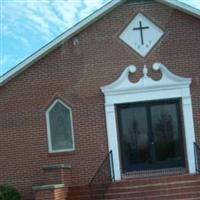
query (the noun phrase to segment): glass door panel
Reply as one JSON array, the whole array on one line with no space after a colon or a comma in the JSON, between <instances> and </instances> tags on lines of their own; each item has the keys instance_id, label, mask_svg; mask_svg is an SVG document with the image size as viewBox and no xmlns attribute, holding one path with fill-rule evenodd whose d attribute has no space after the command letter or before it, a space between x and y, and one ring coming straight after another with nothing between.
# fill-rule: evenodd
<instances>
[{"instance_id":1,"label":"glass door panel","mask_svg":"<svg viewBox=\"0 0 200 200\"><path fill-rule=\"evenodd\" d=\"M150 107L151 119L152 135L153 141L152 143L154 150L155 155L154 156L155 162L159 162L163 161L163 164L167 162L169 163L166 166L170 167L168 166L178 165L179 161L181 162L182 160L182 147L180 130L179 125L180 125L177 110L177 103L168 103L170 104L166 104L154 105Z\"/></svg>"},{"instance_id":2,"label":"glass door panel","mask_svg":"<svg viewBox=\"0 0 200 200\"><path fill-rule=\"evenodd\" d=\"M126 105L118 107L119 126L120 132L121 150L121 154L123 165L123 171L127 171L125 172L136 170L149 163L150 158L149 149L148 127L147 120L146 108L144 107L134 107Z\"/></svg>"},{"instance_id":3,"label":"glass door panel","mask_svg":"<svg viewBox=\"0 0 200 200\"><path fill-rule=\"evenodd\" d=\"M163 101L156 101L132 104L123 104L117 106L118 120L119 130L120 148L123 172L128 172L132 171L145 170L176 167L184 166L184 156L180 122L179 115L180 115L179 106L179 100L167 100Z\"/></svg>"}]
</instances>

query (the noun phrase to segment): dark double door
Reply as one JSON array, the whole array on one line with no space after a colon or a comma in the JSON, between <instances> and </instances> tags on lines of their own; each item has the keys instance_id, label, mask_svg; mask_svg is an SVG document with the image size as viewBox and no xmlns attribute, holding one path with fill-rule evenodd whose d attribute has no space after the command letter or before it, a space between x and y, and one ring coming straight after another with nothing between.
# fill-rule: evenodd
<instances>
[{"instance_id":1,"label":"dark double door","mask_svg":"<svg viewBox=\"0 0 200 200\"><path fill-rule=\"evenodd\" d=\"M123 104L117 105L117 109L119 133L120 147L122 165L123 173L132 171L157 169L179 167L184 166L184 155L182 133L181 134L180 104L179 100L166 100L164 101L156 101L141 103L135 103Z\"/></svg>"}]
</instances>

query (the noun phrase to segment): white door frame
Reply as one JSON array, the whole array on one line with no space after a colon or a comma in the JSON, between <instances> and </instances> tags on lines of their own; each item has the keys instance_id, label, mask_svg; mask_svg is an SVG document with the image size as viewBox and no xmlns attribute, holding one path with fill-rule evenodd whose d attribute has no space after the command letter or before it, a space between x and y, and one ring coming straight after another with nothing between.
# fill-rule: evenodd
<instances>
[{"instance_id":1,"label":"white door frame","mask_svg":"<svg viewBox=\"0 0 200 200\"><path fill-rule=\"evenodd\" d=\"M133 73L136 71L136 67L132 65L127 67L123 72L119 78L115 81L107 86L101 87L102 92L104 93L105 99L105 107L106 121L108 142L109 150L112 150L113 154L114 166L115 180L121 180L121 165L120 160L118 139L117 128L117 122L115 108L116 104L136 102L155 100L169 99L176 98L181 98L182 104L183 115L184 123L184 129L186 146L187 160L189 173L191 174L195 173L195 160L193 144L195 140L194 124L193 119L192 104L190 90L191 78L186 78L180 77L170 72L163 64L159 63L155 63L153 66L153 70L160 70L162 76L160 80L156 80L151 79L148 75L148 70L146 66L144 66L143 71L143 77L136 83L131 82L128 77L129 73Z\"/></svg>"}]
</instances>

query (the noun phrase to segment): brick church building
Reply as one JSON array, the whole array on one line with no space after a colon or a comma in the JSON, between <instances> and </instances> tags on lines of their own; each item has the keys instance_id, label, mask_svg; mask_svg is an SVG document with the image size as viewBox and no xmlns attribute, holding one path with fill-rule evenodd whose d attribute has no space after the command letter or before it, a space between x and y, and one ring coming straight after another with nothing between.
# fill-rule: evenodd
<instances>
[{"instance_id":1,"label":"brick church building","mask_svg":"<svg viewBox=\"0 0 200 200\"><path fill-rule=\"evenodd\" d=\"M113 0L79 23L31 56L0 78L0 184L14 185L21 194L23 200L106 199L136 200L145 199L180 199L184 200L200 199L200 178L198 174L199 167L200 119L200 12L194 8L175 0Z\"/></svg>"}]
</instances>

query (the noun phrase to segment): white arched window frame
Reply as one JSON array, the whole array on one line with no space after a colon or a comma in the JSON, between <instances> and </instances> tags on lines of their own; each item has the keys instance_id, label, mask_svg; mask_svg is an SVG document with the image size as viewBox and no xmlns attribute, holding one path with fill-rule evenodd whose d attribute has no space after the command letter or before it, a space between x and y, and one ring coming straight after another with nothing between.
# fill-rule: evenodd
<instances>
[{"instance_id":1,"label":"white arched window frame","mask_svg":"<svg viewBox=\"0 0 200 200\"><path fill-rule=\"evenodd\" d=\"M46 117L47 131L48 145L48 149L50 153L63 152L68 152L73 151L75 150L74 133L73 124L72 109L68 106L62 101L60 99L56 99L49 107L46 112ZM70 116L69 115L70 119L71 134L72 140L72 148L68 148L56 150L53 150L52 145L51 133L50 118L49 114L50 112L54 107L57 103L59 103L66 108L69 112ZM67 124L67 120L66 118L66 122Z\"/></svg>"},{"instance_id":2,"label":"white arched window frame","mask_svg":"<svg viewBox=\"0 0 200 200\"><path fill-rule=\"evenodd\" d=\"M191 79L178 76L170 72L163 64L159 63L155 63L153 66L153 70L160 70L162 75L161 79L156 81L152 79L148 75L148 69L144 65L143 73L143 77L136 83L131 82L129 79L129 73L136 73L136 67L132 65L126 68L118 79L112 83L108 85L100 88L104 94L105 98L105 107L106 121L108 142L109 150L112 150L113 154L114 166L114 171L116 180L121 180L121 172L119 150L117 132L117 122L115 110L115 105L123 103L140 102L154 100L160 100L176 98L180 98L182 103L182 109L183 115L186 150L188 170L190 174L195 173L195 160L193 143L195 142L195 137L193 117L191 96L190 89Z\"/></svg>"}]
</instances>

